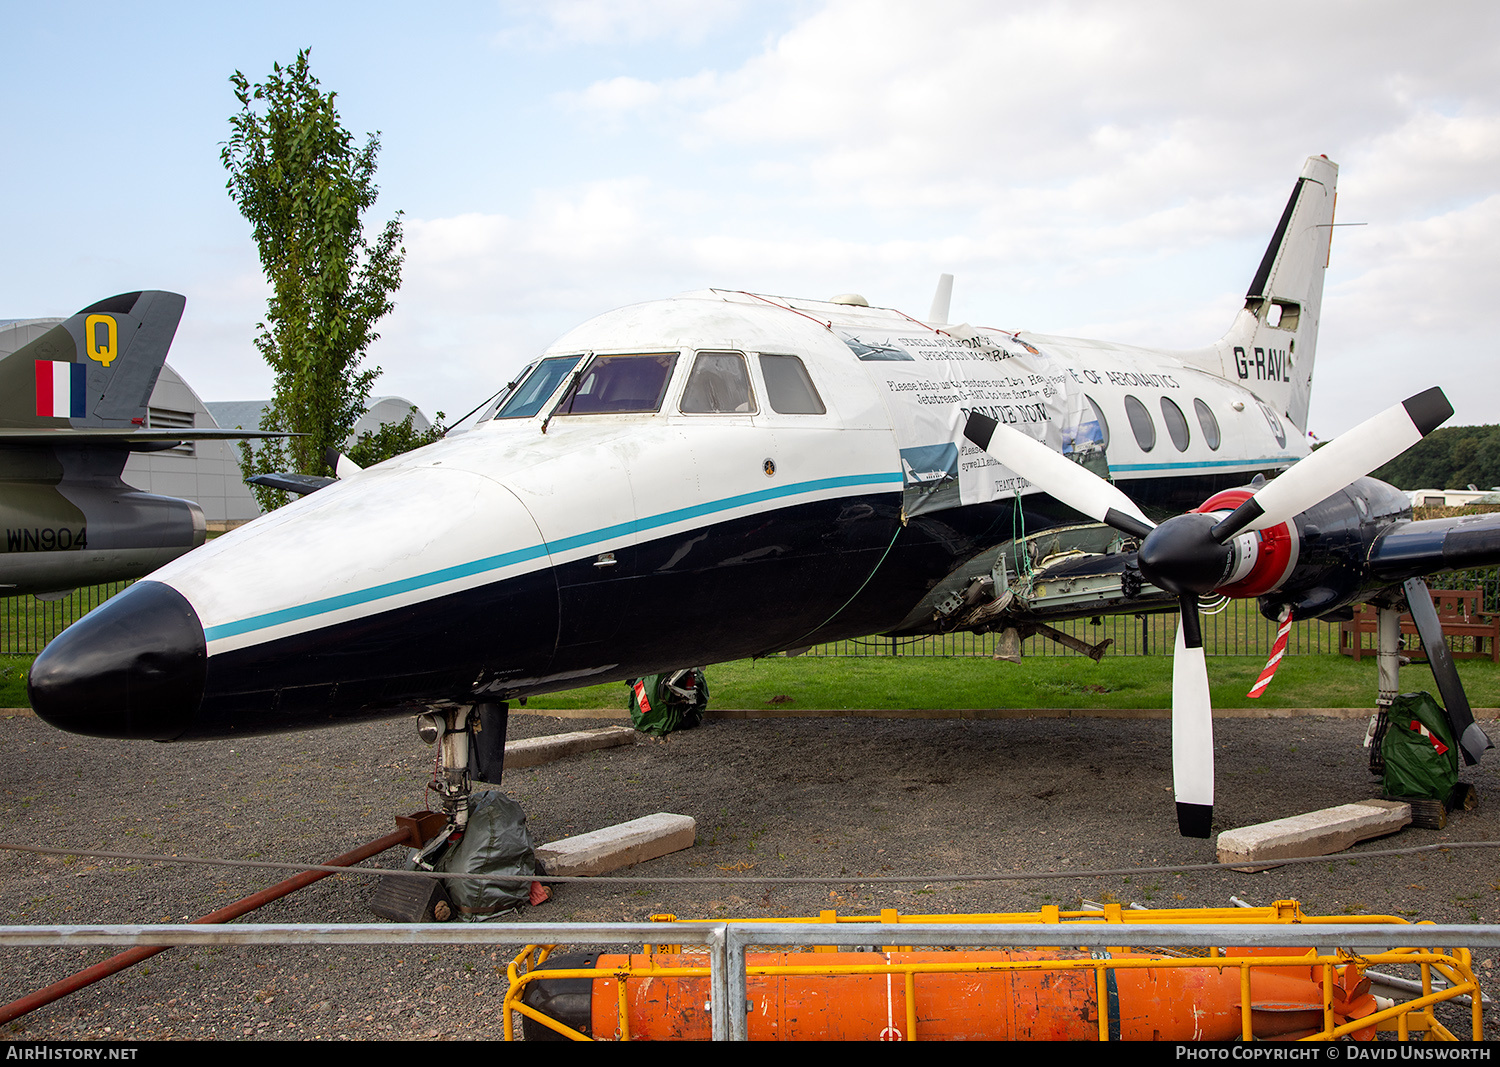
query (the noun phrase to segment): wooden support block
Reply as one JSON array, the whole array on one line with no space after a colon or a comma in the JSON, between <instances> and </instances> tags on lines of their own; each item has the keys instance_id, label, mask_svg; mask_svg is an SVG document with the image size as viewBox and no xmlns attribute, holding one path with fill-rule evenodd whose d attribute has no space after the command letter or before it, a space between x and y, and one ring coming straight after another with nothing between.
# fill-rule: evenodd
<instances>
[{"instance_id":1,"label":"wooden support block","mask_svg":"<svg viewBox=\"0 0 1500 1067\"><path fill-rule=\"evenodd\" d=\"M1278 860L1331 854L1345 849L1360 841L1397 832L1412 821L1411 805L1402 802L1370 800L1228 831L1220 834L1217 845L1219 862L1258 870L1277 865Z\"/></svg>"},{"instance_id":2,"label":"wooden support block","mask_svg":"<svg viewBox=\"0 0 1500 1067\"><path fill-rule=\"evenodd\" d=\"M535 854L543 864L548 875L589 875L602 874L690 847L695 843L696 823L690 816L667 813L657 813L611 827L559 840L537 848Z\"/></svg>"},{"instance_id":3,"label":"wooden support block","mask_svg":"<svg viewBox=\"0 0 1500 1067\"><path fill-rule=\"evenodd\" d=\"M1412 825L1423 829L1445 829L1447 821L1447 809L1443 801L1427 798L1404 798L1403 802L1410 805L1412 812Z\"/></svg>"}]
</instances>

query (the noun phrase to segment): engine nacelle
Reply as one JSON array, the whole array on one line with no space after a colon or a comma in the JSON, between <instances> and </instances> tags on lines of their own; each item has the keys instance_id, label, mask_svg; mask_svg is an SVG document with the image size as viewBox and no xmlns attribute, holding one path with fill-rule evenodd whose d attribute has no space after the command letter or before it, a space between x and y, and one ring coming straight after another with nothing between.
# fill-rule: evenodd
<instances>
[{"instance_id":1,"label":"engine nacelle","mask_svg":"<svg viewBox=\"0 0 1500 1067\"><path fill-rule=\"evenodd\" d=\"M1290 520L1255 533L1238 535L1226 547L1232 551L1227 576L1213 592L1233 597L1258 597L1265 616L1277 620L1288 606L1297 618L1321 617L1359 601L1365 594L1390 582L1371 573L1370 561L1375 542L1403 520L1410 520L1410 506L1405 493L1385 483L1369 477L1359 479ZM1254 490L1242 488L1217 493L1196 511L1221 517L1249 499Z\"/></svg>"}]
</instances>

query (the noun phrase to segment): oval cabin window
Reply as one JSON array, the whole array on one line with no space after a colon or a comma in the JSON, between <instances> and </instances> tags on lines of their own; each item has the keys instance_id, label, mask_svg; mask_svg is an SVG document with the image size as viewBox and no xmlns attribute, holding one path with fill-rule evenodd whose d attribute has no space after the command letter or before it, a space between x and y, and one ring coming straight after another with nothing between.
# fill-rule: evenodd
<instances>
[{"instance_id":1,"label":"oval cabin window","mask_svg":"<svg viewBox=\"0 0 1500 1067\"><path fill-rule=\"evenodd\" d=\"M1221 436L1220 429L1215 416L1207 404L1202 399L1194 399L1194 409L1204 436L1205 441L1211 450L1218 450L1221 443Z\"/></svg>"},{"instance_id":2,"label":"oval cabin window","mask_svg":"<svg viewBox=\"0 0 1500 1067\"><path fill-rule=\"evenodd\" d=\"M1180 452L1185 452L1190 442L1190 432L1188 423L1182 410L1170 398L1163 396L1160 401L1160 407L1169 436L1175 448Z\"/></svg>"},{"instance_id":3,"label":"oval cabin window","mask_svg":"<svg viewBox=\"0 0 1500 1067\"><path fill-rule=\"evenodd\" d=\"M1156 430L1149 412L1141 401L1132 395L1125 395L1124 404L1130 426L1140 448L1144 452L1149 452L1154 448L1156 441Z\"/></svg>"}]
</instances>

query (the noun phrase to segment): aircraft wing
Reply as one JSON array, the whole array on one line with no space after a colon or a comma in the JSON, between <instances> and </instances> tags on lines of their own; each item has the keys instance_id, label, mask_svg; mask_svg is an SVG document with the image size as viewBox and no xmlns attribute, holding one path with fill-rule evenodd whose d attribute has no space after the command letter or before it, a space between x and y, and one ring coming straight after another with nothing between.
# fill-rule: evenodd
<instances>
[{"instance_id":1,"label":"aircraft wing","mask_svg":"<svg viewBox=\"0 0 1500 1067\"><path fill-rule=\"evenodd\" d=\"M273 472L258 474L246 479L247 484L263 486L288 492L302 496L332 484L338 479L329 477L294 473Z\"/></svg>"},{"instance_id":2,"label":"aircraft wing","mask_svg":"<svg viewBox=\"0 0 1500 1067\"><path fill-rule=\"evenodd\" d=\"M1395 584L1413 577L1443 572L1496 566L1500 561L1500 512L1400 523L1377 538L1369 553L1369 566L1372 577Z\"/></svg>"},{"instance_id":3,"label":"aircraft wing","mask_svg":"<svg viewBox=\"0 0 1500 1067\"><path fill-rule=\"evenodd\" d=\"M116 428L56 429L0 428L0 447L41 444L118 445L132 451L152 451L170 447L179 442L195 440L227 440L298 436L287 432L232 429L162 429Z\"/></svg>"}]
</instances>

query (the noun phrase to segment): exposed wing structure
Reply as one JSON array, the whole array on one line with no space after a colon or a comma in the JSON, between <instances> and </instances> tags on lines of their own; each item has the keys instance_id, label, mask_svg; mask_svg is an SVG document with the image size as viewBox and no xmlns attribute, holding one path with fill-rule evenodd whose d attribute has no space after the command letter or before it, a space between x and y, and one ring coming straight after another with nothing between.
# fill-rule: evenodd
<instances>
[{"instance_id":1,"label":"exposed wing structure","mask_svg":"<svg viewBox=\"0 0 1500 1067\"><path fill-rule=\"evenodd\" d=\"M1180 830L1187 836L1208 837L1212 820L1214 764L1212 714L1199 617L1199 598L1210 594L1255 595L1285 604L1298 594L1295 572L1283 572L1272 585L1246 587L1260 558L1260 531L1297 523L1299 542L1308 535L1300 517L1352 488L1370 471L1394 458L1452 415L1452 409L1439 388L1415 395L1355 427L1246 497L1227 515L1212 500L1201 509L1151 526L1122 493L1071 461L978 415L969 419L965 435L997 461L1021 473L1058 500L1141 541L1136 561L1143 579L1178 598L1180 614L1174 657L1173 706L1174 766ZM1320 604L1324 611L1336 609L1385 582L1407 581L1406 592L1455 729L1472 763L1490 744L1472 718L1420 575L1464 564L1481 565L1500 562L1500 524L1445 523L1404 535L1402 528L1421 525L1400 518L1388 525L1355 520L1354 554L1342 602ZM1369 515L1363 496L1349 499L1354 510ZM1452 555L1444 557L1448 532L1457 530ZM1322 569L1317 576L1322 591L1329 583ZM1390 542L1382 565L1379 545Z\"/></svg>"}]
</instances>

